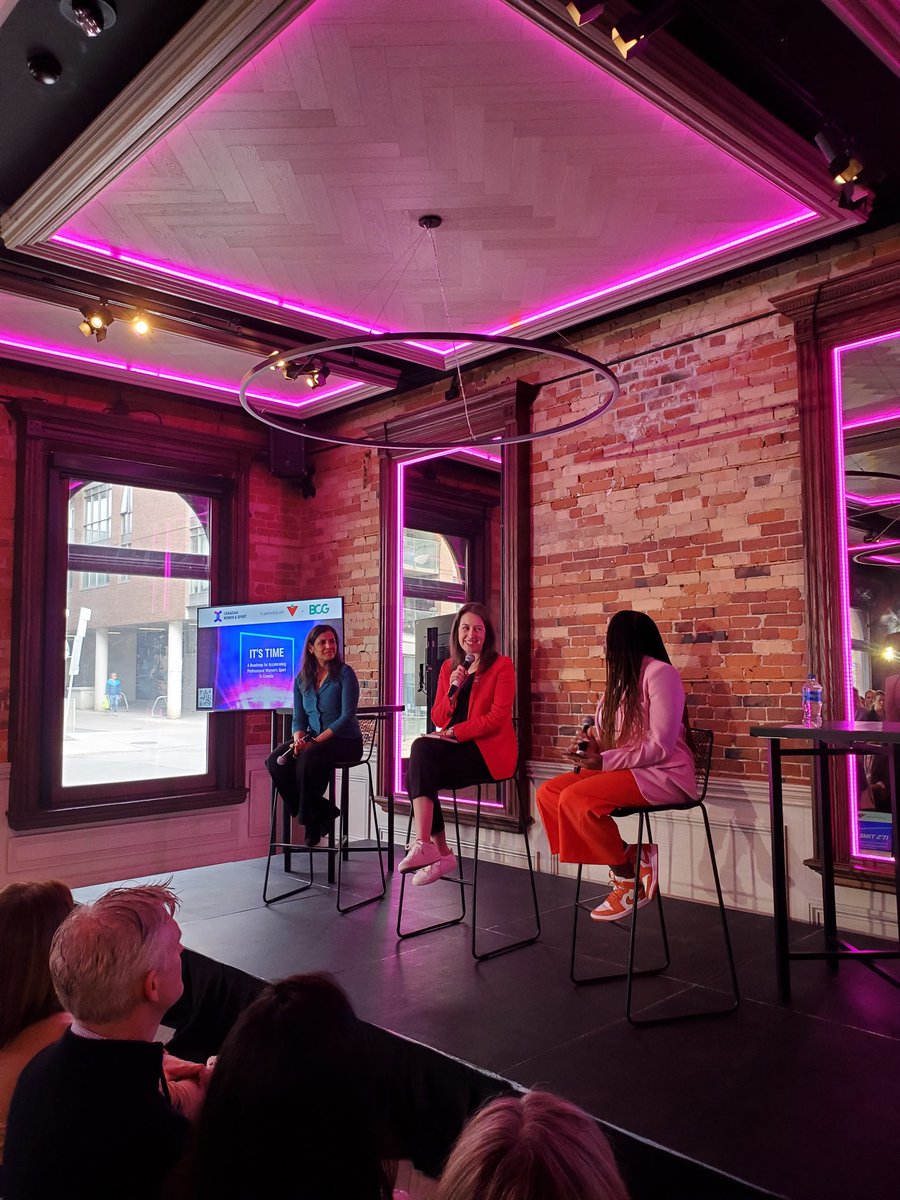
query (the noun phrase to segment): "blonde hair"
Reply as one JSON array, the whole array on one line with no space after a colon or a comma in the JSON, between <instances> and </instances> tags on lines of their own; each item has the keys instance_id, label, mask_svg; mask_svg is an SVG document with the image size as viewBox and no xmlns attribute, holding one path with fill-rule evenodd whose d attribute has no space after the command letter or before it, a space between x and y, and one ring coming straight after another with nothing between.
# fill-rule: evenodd
<instances>
[{"instance_id":1,"label":"blonde hair","mask_svg":"<svg viewBox=\"0 0 900 1200\"><path fill-rule=\"evenodd\" d=\"M628 1200L627 1192L618 1170L609 1142L593 1118L572 1103L546 1092L532 1091L519 1098L502 1098L490 1102L469 1120L449 1157L436 1192L436 1200Z\"/></svg>"},{"instance_id":2,"label":"blonde hair","mask_svg":"<svg viewBox=\"0 0 900 1200\"><path fill-rule=\"evenodd\" d=\"M57 930L50 951L50 970L55 988L63 1005L79 1021L105 1023L127 1017L142 999L144 980L148 972L161 966L165 948L162 935L178 906L176 894L165 884L113 888L92 904L77 907Z\"/></svg>"},{"instance_id":3,"label":"blonde hair","mask_svg":"<svg viewBox=\"0 0 900 1200\"><path fill-rule=\"evenodd\" d=\"M0 1018L0 1048L25 1028L61 1010L49 972L49 952L54 933L74 907L72 893L64 883L53 880L34 883L12 883L0 890Z\"/></svg>"}]
</instances>

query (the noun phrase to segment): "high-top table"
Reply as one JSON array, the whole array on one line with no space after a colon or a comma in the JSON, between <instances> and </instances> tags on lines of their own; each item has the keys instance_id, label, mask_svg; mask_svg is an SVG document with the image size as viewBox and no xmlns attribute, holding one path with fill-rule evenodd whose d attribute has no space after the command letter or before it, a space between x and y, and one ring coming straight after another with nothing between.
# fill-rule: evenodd
<instances>
[{"instance_id":1,"label":"high-top table","mask_svg":"<svg viewBox=\"0 0 900 1200\"><path fill-rule=\"evenodd\" d=\"M769 794L772 849L773 896L776 948L776 971L779 996L784 1002L790 999L790 961L802 959L826 960L835 969L842 958L862 963L896 986L900 985L895 977L878 968L876 959L900 959L900 949L895 951L858 949L837 936L831 794L828 764L829 758L871 753L873 746L884 746L888 755L893 841L895 891L900 929L900 821L898 817L897 783L900 778L900 723L848 722L825 722L819 727L776 725L754 726L750 735L768 740ZM814 810L822 876L825 949L820 951L791 951L789 947L787 887L783 810L782 759L808 756L816 762L816 785L814 789ZM783 741L804 742L803 748L786 750L781 746Z\"/></svg>"}]
</instances>

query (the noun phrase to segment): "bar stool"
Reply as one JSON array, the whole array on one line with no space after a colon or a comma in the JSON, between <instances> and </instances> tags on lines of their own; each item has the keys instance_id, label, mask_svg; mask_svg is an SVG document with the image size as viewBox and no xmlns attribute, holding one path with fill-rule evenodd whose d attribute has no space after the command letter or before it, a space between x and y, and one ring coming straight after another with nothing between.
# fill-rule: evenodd
<instances>
[{"instance_id":1,"label":"bar stool","mask_svg":"<svg viewBox=\"0 0 900 1200\"><path fill-rule=\"evenodd\" d=\"M357 761L335 763L335 773L340 772L341 782L337 842L332 825L329 830L327 845L314 848L290 842L290 814L282 800L283 820L282 840L276 839L276 828L279 796L273 783L269 845L263 890L263 900L266 905L295 896L309 889L314 883L314 855L328 855L327 882L332 885L335 881L335 859L337 863L337 887L336 906L339 913L348 913L383 898L386 893L386 876L371 762L378 724L377 719L360 717L359 722L363 740L363 753ZM349 799L349 773L351 768L365 765L368 781L368 803L375 831L376 844L372 846L352 845L347 834ZM349 905L342 905L343 865L350 855L377 853L381 878L381 891ZM283 853L285 874L292 872L291 857L294 853L309 854L309 877L299 886L275 896L268 896L269 876L273 855L280 848ZM330 799L334 802L335 789L333 776L329 790Z\"/></svg>"},{"instance_id":2,"label":"bar stool","mask_svg":"<svg viewBox=\"0 0 900 1200\"><path fill-rule=\"evenodd\" d=\"M457 885L460 890L460 914L447 920L403 931L402 922L407 874L401 874L401 884L397 922L397 937L402 940L459 924L466 916L466 887L472 887L472 918L471 953L476 961L485 961L534 943L540 937L541 927L533 864L528 833L528 817L523 798L518 766L516 772L505 780L474 781L464 786L476 786L476 810L473 872L471 881L464 877L457 789L451 789L456 830L457 860L459 871L458 876L444 876L442 881ZM482 787L495 785L499 798L501 786L508 783L515 785L519 808L518 831L523 834L535 923L535 933L515 942L480 952L477 947L477 915L479 848L481 820ZM407 834L407 843L411 839L413 816L411 805Z\"/></svg>"},{"instance_id":3,"label":"bar stool","mask_svg":"<svg viewBox=\"0 0 900 1200\"><path fill-rule=\"evenodd\" d=\"M699 807L703 817L732 986L733 1000L728 1007L637 1020L632 1013L633 980L636 976L662 973L670 965L670 952L664 917L661 888L657 892L656 901L665 960L661 965L635 970L634 965L638 914L637 893L640 871L635 872L628 963L626 970L589 977L577 977L576 972L577 937L579 911L592 909L596 899L581 900L581 891L583 864L578 865L571 946L570 977L575 984L601 983L623 978L627 979L626 1016L631 1025L659 1025L705 1016L727 1015L736 1010L740 1001L736 971L711 830L705 803L713 746L713 730L692 728L691 732L698 799L650 807L624 807L614 810L611 815L615 818L637 815L639 819L636 859L639 863L646 830L646 843L652 843L651 814L670 811L685 811Z\"/></svg>"}]
</instances>

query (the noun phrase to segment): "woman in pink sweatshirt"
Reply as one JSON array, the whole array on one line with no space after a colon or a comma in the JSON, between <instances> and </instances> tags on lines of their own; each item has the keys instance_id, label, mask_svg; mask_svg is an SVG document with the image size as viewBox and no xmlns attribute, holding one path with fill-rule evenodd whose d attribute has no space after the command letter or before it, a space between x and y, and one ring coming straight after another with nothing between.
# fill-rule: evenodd
<instances>
[{"instance_id":1,"label":"woman in pink sweatshirt","mask_svg":"<svg viewBox=\"0 0 900 1200\"><path fill-rule=\"evenodd\" d=\"M537 792L537 802L552 852L566 862L610 865L611 890L605 901L591 912L594 920L617 920L631 911L637 847L624 843L610 814L617 807L638 807L696 799L696 785L683 685L676 669L671 664L655 622L645 614L628 610L616 613L609 622L606 640L607 689L597 708L596 725L586 732L587 748L581 752L576 742L568 752L582 770L561 775L544 783ZM644 846L639 869L638 908L652 899L658 887L658 851L655 844Z\"/></svg>"}]
</instances>

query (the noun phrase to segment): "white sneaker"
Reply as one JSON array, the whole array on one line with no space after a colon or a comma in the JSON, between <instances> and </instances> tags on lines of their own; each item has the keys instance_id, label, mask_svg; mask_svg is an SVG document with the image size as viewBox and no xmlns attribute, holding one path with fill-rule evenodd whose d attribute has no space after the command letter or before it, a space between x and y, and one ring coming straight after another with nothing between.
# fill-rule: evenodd
<instances>
[{"instance_id":1,"label":"white sneaker","mask_svg":"<svg viewBox=\"0 0 900 1200\"><path fill-rule=\"evenodd\" d=\"M440 857L440 853L433 842L416 841L407 846L409 852L400 862L397 869L401 874L420 869L438 861Z\"/></svg>"},{"instance_id":2,"label":"white sneaker","mask_svg":"<svg viewBox=\"0 0 900 1200\"><path fill-rule=\"evenodd\" d=\"M412 880L414 886L427 886L445 875L455 872L457 868L457 859L452 852L447 855L439 857L437 861L417 871Z\"/></svg>"}]
</instances>

